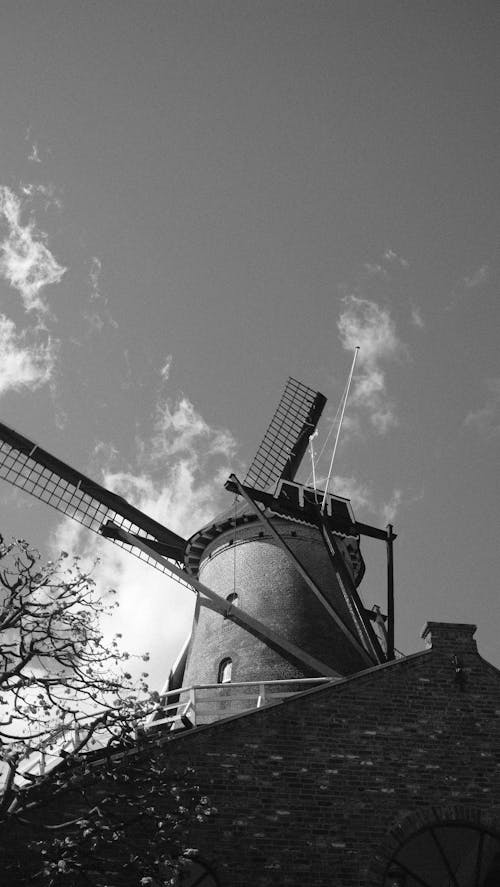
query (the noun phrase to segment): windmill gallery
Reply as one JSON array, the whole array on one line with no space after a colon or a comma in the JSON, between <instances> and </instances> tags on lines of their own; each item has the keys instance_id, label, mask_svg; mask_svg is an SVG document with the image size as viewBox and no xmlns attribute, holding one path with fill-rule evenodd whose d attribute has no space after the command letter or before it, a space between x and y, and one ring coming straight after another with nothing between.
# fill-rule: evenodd
<instances>
[{"instance_id":1,"label":"windmill gallery","mask_svg":"<svg viewBox=\"0 0 500 887\"><path fill-rule=\"evenodd\" d=\"M291 378L243 483L233 474L225 485L231 496L227 510L185 540L8 427L0 425L0 476L180 581L197 596L192 632L172 669L157 712L149 720L137 745L115 751L124 779L132 760L167 761L185 769L217 811L201 824L195 819L189 824L188 844L200 851L183 866L178 884L206 887L284 885L291 887L490 887L500 884L500 672L478 655L472 625L429 621L424 629L425 649L409 656L398 656L394 649L393 531L358 523L347 500L295 479L325 404L325 397ZM387 615L366 609L357 590L366 571L361 549L363 535L380 541L387 554ZM13 823L7 836L10 854L21 856L27 833L36 835L36 813L28 824ZM93 768L98 770L105 754L93 751ZM16 884L35 883L27 873L23 882L19 866ZM44 799L43 816L51 817L50 799Z\"/></svg>"}]
</instances>

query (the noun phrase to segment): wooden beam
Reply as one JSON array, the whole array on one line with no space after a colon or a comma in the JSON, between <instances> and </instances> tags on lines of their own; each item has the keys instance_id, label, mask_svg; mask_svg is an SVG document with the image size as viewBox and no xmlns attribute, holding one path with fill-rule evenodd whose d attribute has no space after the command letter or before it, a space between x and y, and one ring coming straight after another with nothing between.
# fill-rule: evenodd
<instances>
[{"instance_id":1,"label":"wooden beam","mask_svg":"<svg viewBox=\"0 0 500 887\"><path fill-rule=\"evenodd\" d=\"M273 649L286 659L303 668L304 666L320 675L341 678L340 674L332 668L309 654L291 642L275 632L259 620L251 616L240 608L229 602L195 578L160 555L148 544L148 540L143 540L108 521L103 528L103 535L111 536L118 540L141 549L153 559L158 561L169 572L175 577L181 579L183 584L187 584L197 593L204 596L200 602L231 621L254 636Z\"/></svg>"},{"instance_id":2,"label":"wooden beam","mask_svg":"<svg viewBox=\"0 0 500 887\"><path fill-rule=\"evenodd\" d=\"M343 558L340 548L333 532L329 533L327 524L318 507L318 516L324 541L334 569L353 610L353 614L358 625L358 629L365 639L366 643L371 650L375 659L379 663L385 662L386 658L382 651L371 625L365 616L364 608L352 578Z\"/></svg>"},{"instance_id":3,"label":"wooden beam","mask_svg":"<svg viewBox=\"0 0 500 887\"><path fill-rule=\"evenodd\" d=\"M394 648L395 634L394 597L394 576L393 543L396 536L393 532L392 524L388 524L386 534L387 558L387 608L388 620L387 643L387 659L391 660L395 658L395 652Z\"/></svg>"},{"instance_id":4,"label":"wooden beam","mask_svg":"<svg viewBox=\"0 0 500 887\"><path fill-rule=\"evenodd\" d=\"M350 522L345 521L335 515L335 530L347 535L357 536L362 535L386 542L387 537L387 531L378 528L358 521ZM283 503L278 500L270 493L266 491L257 490L242 484L235 479L235 475L231 475L224 485L229 492L240 494L240 488L250 495L254 501L263 503L265 507L273 508L273 503L276 508L283 507ZM304 517L308 518L308 511L311 507L311 519L312 517L312 505L308 505L304 507ZM396 539L396 533L391 538Z\"/></svg>"}]
</instances>

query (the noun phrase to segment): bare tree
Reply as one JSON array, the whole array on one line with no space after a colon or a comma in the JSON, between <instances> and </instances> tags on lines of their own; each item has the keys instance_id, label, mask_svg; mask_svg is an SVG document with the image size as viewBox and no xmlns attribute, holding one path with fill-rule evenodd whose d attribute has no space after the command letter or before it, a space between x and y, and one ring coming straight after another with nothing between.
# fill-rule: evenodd
<instances>
[{"instance_id":1,"label":"bare tree","mask_svg":"<svg viewBox=\"0 0 500 887\"><path fill-rule=\"evenodd\" d=\"M119 649L117 636L106 642L100 621L117 605L111 590L102 601L91 575L82 571L78 558L70 563L64 551L56 561L42 565L40 555L21 539L6 546L0 536L0 756L5 770L0 812L3 833L1 869L10 884L77 885L133 885L152 887L174 884L197 851L185 849L185 836L193 822L202 822L215 811L193 782L194 776L189 766L180 773L171 769L166 756L159 751L156 732L149 739L140 726L146 716L159 708L159 694L149 690L145 671L135 681L125 665L130 656ZM31 777L24 763L33 755L42 760L50 754L54 756ZM68 752L61 748L70 730L76 737Z\"/></svg>"},{"instance_id":2,"label":"bare tree","mask_svg":"<svg viewBox=\"0 0 500 887\"><path fill-rule=\"evenodd\" d=\"M133 731L135 725L153 707L155 694L150 694L145 671L135 681L124 663L131 657L119 649L117 636L106 642L101 621L117 605L113 589L107 593L104 600L98 596L92 576L82 570L78 558L69 563L64 551L56 561L42 564L40 555L22 539L6 545L0 537L0 758L3 763L4 779L0 816L11 807L16 789L16 775L22 765L25 769L24 778L29 778L25 760L37 755L49 767L58 754L51 747L65 747L68 735L72 732L74 751L79 752L88 747L93 736L99 732L100 744L115 743Z\"/></svg>"}]
</instances>

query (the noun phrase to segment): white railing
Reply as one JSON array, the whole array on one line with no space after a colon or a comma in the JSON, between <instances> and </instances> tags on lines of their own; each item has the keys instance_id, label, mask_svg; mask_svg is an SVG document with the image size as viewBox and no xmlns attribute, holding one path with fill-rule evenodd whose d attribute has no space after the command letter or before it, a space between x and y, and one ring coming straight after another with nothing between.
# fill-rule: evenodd
<instances>
[{"instance_id":1,"label":"white railing","mask_svg":"<svg viewBox=\"0 0 500 887\"><path fill-rule=\"evenodd\" d=\"M308 678L247 682L241 682L195 685L168 692L162 696L160 710L148 718L144 726L146 730L169 724L172 729L182 726L198 726L216 721L229 716L243 713L263 706L268 703L276 703L307 689L325 682L332 682L335 678L328 677Z\"/></svg>"},{"instance_id":2,"label":"white railing","mask_svg":"<svg viewBox=\"0 0 500 887\"><path fill-rule=\"evenodd\" d=\"M145 731L157 730L168 731L199 726L256 709L270 703L279 703L309 688L337 680L331 677L297 679L191 685L162 694L158 708L134 729L136 737ZM43 775L61 762L65 754L71 754L81 742L86 721L85 717L79 724L59 728L50 738L43 750L32 754L20 765L19 772L21 785L32 777ZM109 743L110 731L97 731L82 749L83 754L103 748ZM2 789L0 776L0 795Z\"/></svg>"}]
</instances>

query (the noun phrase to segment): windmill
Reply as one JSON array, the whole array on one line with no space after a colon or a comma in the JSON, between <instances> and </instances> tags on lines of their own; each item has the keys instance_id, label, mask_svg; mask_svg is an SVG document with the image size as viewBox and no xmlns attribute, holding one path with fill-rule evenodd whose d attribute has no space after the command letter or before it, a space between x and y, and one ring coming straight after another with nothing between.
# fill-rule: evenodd
<instances>
[{"instance_id":1,"label":"windmill","mask_svg":"<svg viewBox=\"0 0 500 887\"><path fill-rule=\"evenodd\" d=\"M147 563L172 577L197 594L192 633L171 672L165 691L171 694L189 685L220 685L319 678L336 679L393 658L392 553L392 526L386 531L356 522L348 499L322 492L294 480L324 408L326 397L289 377L276 410L243 482L232 473L224 486L235 497L230 507L187 540L140 511L120 496L99 485L14 430L0 423L0 477L129 551ZM388 640L384 646L373 627L374 615L364 608L357 590L365 569L359 545L361 534L386 542L388 557Z\"/></svg>"}]
</instances>

